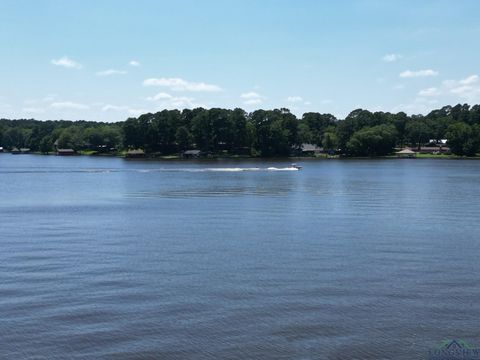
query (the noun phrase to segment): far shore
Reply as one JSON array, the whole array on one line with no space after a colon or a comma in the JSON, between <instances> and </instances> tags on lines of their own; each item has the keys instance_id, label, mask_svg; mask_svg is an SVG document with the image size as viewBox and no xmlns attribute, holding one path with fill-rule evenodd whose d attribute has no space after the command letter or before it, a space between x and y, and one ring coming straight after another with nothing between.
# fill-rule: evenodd
<instances>
[{"instance_id":1,"label":"far shore","mask_svg":"<svg viewBox=\"0 0 480 360\"><path fill-rule=\"evenodd\" d=\"M71 155L59 155L54 152L45 153L37 152L31 152L24 154L14 154L19 156L26 155L51 156L68 157L77 157L81 156L98 157L110 157L123 158L129 160L160 160L164 161L173 160L190 161L227 160L279 160L300 161L323 160L359 160L386 159L405 160L426 159L449 160L480 160L480 155L469 157L450 154L418 154L413 158L405 158L399 157L393 154L384 156L360 157L352 157L337 155L331 155L323 154L315 156L310 156L272 157L260 157L244 155L214 155L195 158L185 158L180 155L168 155L146 154L142 157L132 158L127 157L125 152L109 153L98 153L90 151L81 151ZM5 151L0 154L11 154L9 151Z\"/></svg>"}]
</instances>

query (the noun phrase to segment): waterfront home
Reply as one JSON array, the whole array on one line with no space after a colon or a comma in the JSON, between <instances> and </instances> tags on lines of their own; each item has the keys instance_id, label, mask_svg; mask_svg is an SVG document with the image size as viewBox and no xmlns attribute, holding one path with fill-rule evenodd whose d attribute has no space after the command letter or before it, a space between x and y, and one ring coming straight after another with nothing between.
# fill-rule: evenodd
<instances>
[{"instance_id":1,"label":"waterfront home","mask_svg":"<svg viewBox=\"0 0 480 360\"><path fill-rule=\"evenodd\" d=\"M314 144L307 143L303 143L301 146L301 149L302 155L307 156L315 156L320 154L323 153L324 149Z\"/></svg>"},{"instance_id":2,"label":"waterfront home","mask_svg":"<svg viewBox=\"0 0 480 360\"><path fill-rule=\"evenodd\" d=\"M30 148L20 148L20 153L22 154L26 154L30 153L31 149L30 151Z\"/></svg>"},{"instance_id":3,"label":"waterfront home","mask_svg":"<svg viewBox=\"0 0 480 360\"><path fill-rule=\"evenodd\" d=\"M57 155L64 156L74 155L75 153L76 152L72 149L68 148L64 149L57 149Z\"/></svg>"},{"instance_id":4,"label":"waterfront home","mask_svg":"<svg viewBox=\"0 0 480 360\"><path fill-rule=\"evenodd\" d=\"M427 147L421 147L418 149L417 150L418 153L425 154L443 154L448 153L450 152L450 148L445 146L429 146Z\"/></svg>"},{"instance_id":5,"label":"waterfront home","mask_svg":"<svg viewBox=\"0 0 480 360\"><path fill-rule=\"evenodd\" d=\"M128 150L125 156L128 158L141 158L145 157L146 154L145 154L144 150L140 149L132 149Z\"/></svg>"},{"instance_id":6,"label":"waterfront home","mask_svg":"<svg viewBox=\"0 0 480 360\"><path fill-rule=\"evenodd\" d=\"M416 152L408 148L405 148L401 150L396 152L397 157L402 158L415 158L417 154Z\"/></svg>"},{"instance_id":7,"label":"waterfront home","mask_svg":"<svg viewBox=\"0 0 480 360\"><path fill-rule=\"evenodd\" d=\"M182 157L185 158L197 158L201 156L201 152L200 150L192 149L191 150L187 150L182 153Z\"/></svg>"},{"instance_id":8,"label":"waterfront home","mask_svg":"<svg viewBox=\"0 0 480 360\"><path fill-rule=\"evenodd\" d=\"M447 139L442 139L438 140L434 139L430 139L429 142L429 144L438 145L438 146L442 146L447 144Z\"/></svg>"}]
</instances>

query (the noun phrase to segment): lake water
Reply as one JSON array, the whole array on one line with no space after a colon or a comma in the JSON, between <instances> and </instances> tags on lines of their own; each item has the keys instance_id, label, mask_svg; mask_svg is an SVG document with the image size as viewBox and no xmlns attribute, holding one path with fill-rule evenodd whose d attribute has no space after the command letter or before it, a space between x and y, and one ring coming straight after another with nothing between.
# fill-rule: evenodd
<instances>
[{"instance_id":1,"label":"lake water","mask_svg":"<svg viewBox=\"0 0 480 360\"><path fill-rule=\"evenodd\" d=\"M445 338L460 338L480 347L480 180L480 162L443 160L344 160L301 161L302 171L288 169L289 161L215 161L211 162L135 161L114 158L66 157L0 154L0 359L418 359L422 359Z\"/></svg>"}]
</instances>

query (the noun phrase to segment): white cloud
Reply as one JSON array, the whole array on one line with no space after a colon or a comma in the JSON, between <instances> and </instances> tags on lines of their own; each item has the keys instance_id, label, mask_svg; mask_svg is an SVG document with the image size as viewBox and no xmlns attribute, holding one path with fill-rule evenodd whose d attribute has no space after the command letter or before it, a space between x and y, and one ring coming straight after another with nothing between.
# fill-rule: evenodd
<instances>
[{"instance_id":1,"label":"white cloud","mask_svg":"<svg viewBox=\"0 0 480 360\"><path fill-rule=\"evenodd\" d=\"M249 93L244 93L239 96L243 99L257 99L262 97L257 93L255 92L247 92Z\"/></svg>"},{"instance_id":2,"label":"white cloud","mask_svg":"<svg viewBox=\"0 0 480 360\"><path fill-rule=\"evenodd\" d=\"M155 101L171 99L172 97L173 96L169 94L164 92L161 92L151 97L147 97L147 100L151 101Z\"/></svg>"},{"instance_id":3,"label":"white cloud","mask_svg":"<svg viewBox=\"0 0 480 360\"><path fill-rule=\"evenodd\" d=\"M196 104L194 98L186 97L175 97L171 99L169 103L171 107L176 108L192 108L200 106Z\"/></svg>"},{"instance_id":4,"label":"white cloud","mask_svg":"<svg viewBox=\"0 0 480 360\"><path fill-rule=\"evenodd\" d=\"M467 78L459 80L446 80L442 82L443 86L452 94L456 95L466 100L471 103L476 103L480 101L480 91L479 76L474 74L467 77Z\"/></svg>"},{"instance_id":5,"label":"white cloud","mask_svg":"<svg viewBox=\"0 0 480 360\"><path fill-rule=\"evenodd\" d=\"M421 70L415 71L407 70L399 74L400 77L403 78L425 77L437 76L438 74L438 72L431 69L424 69L426 70Z\"/></svg>"},{"instance_id":6,"label":"white cloud","mask_svg":"<svg viewBox=\"0 0 480 360\"><path fill-rule=\"evenodd\" d=\"M139 67L141 65L140 62L139 62L135 60L131 60L129 63L129 65L135 67Z\"/></svg>"},{"instance_id":7,"label":"white cloud","mask_svg":"<svg viewBox=\"0 0 480 360\"><path fill-rule=\"evenodd\" d=\"M243 103L246 105L257 105L263 103L263 97L257 93L255 92L248 92L240 95L240 96L244 101Z\"/></svg>"},{"instance_id":8,"label":"white cloud","mask_svg":"<svg viewBox=\"0 0 480 360\"><path fill-rule=\"evenodd\" d=\"M62 109L69 110L67 109L74 110L80 110L89 109L89 106L84 104L76 103L68 101L64 101L66 102L57 102L50 104L50 107L56 109Z\"/></svg>"},{"instance_id":9,"label":"white cloud","mask_svg":"<svg viewBox=\"0 0 480 360\"><path fill-rule=\"evenodd\" d=\"M129 107L127 106L120 106L108 104L106 105L104 105L101 110L104 111L125 111L129 109Z\"/></svg>"},{"instance_id":10,"label":"white cloud","mask_svg":"<svg viewBox=\"0 0 480 360\"><path fill-rule=\"evenodd\" d=\"M391 53L393 54L386 54L386 55L382 57L382 60L386 62L394 62L402 58L403 56L399 54L395 54Z\"/></svg>"},{"instance_id":11,"label":"white cloud","mask_svg":"<svg viewBox=\"0 0 480 360\"><path fill-rule=\"evenodd\" d=\"M183 96L173 96L165 92L160 92L153 96L145 98L147 101L156 102L156 109L175 109L188 108L203 107L204 105L197 103L195 98Z\"/></svg>"},{"instance_id":12,"label":"white cloud","mask_svg":"<svg viewBox=\"0 0 480 360\"><path fill-rule=\"evenodd\" d=\"M260 104L264 101L261 99L248 99L250 100L245 100L244 103L246 105L255 105Z\"/></svg>"},{"instance_id":13,"label":"white cloud","mask_svg":"<svg viewBox=\"0 0 480 360\"><path fill-rule=\"evenodd\" d=\"M471 85L478 82L479 78L479 76L477 75L472 75L464 79L459 81L460 84L465 85Z\"/></svg>"},{"instance_id":14,"label":"white cloud","mask_svg":"<svg viewBox=\"0 0 480 360\"><path fill-rule=\"evenodd\" d=\"M189 81L179 78L150 78L143 81L143 86L159 86L166 87L173 91L179 91L202 92L215 92L222 91L221 87L215 85L202 82L193 82Z\"/></svg>"},{"instance_id":15,"label":"white cloud","mask_svg":"<svg viewBox=\"0 0 480 360\"><path fill-rule=\"evenodd\" d=\"M70 68L81 69L83 66L79 63L73 60L66 56L64 56L58 59L52 59L51 62L53 65L60 66L67 68Z\"/></svg>"},{"instance_id":16,"label":"white cloud","mask_svg":"<svg viewBox=\"0 0 480 360\"><path fill-rule=\"evenodd\" d=\"M429 87L431 88L424 89L419 91L418 95L424 97L432 97L440 95L441 93L439 89L435 87Z\"/></svg>"},{"instance_id":17,"label":"white cloud","mask_svg":"<svg viewBox=\"0 0 480 360\"><path fill-rule=\"evenodd\" d=\"M106 70L97 72L96 75L101 76L122 75L123 75L127 73L127 71L121 70L112 69L108 69Z\"/></svg>"},{"instance_id":18,"label":"white cloud","mask_svg":"<svg viewBox=\"0 0 480 360\"><path fill-rule=\"evenodd\" d=\"M302 102L303 100L303 98L299 96L290 96L286 98L287 102L291 103L295 103Z\"/></svg>"},{"instance_id":19,"label":"white cloud","mask_svg":"<svg viewBox=\"0 0 480 360\"><path fill-rule=\"evenodd\" d=\"M472 87L470 86L465 85L463 86L456 87L450 90L451 93L456 94L462 95L465 94L469 93L472 89Z\"/></svg>"}]
</instances>

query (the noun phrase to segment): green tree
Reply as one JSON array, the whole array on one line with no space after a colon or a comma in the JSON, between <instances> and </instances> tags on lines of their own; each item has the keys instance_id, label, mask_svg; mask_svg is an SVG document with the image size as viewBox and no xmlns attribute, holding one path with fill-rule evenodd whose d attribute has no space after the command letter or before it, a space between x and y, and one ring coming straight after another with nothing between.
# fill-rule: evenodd
<instances>
[{"instance_id":1,"label":"green tree","mask_svg":"<svg viewBox=\"0 0 480 360\"><path fill-rule=\"evenodd\" d=\"M417 145L418 149L420 149L421 145L429 140L432 135L432 131L425 122L423 118L421 119L415 119L410 121L406 126L406 130L407 136L411 143Z\"/></svg>"},{"instance_id":2,"label":"green tree","mask_svg":"<svg viewBox=\"0 0 480 360\"><path fill-rule=\"evenodd\" d=\"M3 142L6 148L11 148L15 147L19 148L24 146L25 142L25 138L24 131L17 127L12 127L5 131L5 132L3 136Z\"/></svg>"},{"instance_id":3,"label":"green tree","mask_svg":"<svg viewBox=\"0 0 480 360\"><path fill-rule=\"evenodd\" d=\"M475 156L479 150L480 146L480 129L479 125L470 126L466 123L458 122L449 126L446 135L448 140L448 144L452 152L457 155L464 156Z\"/></svg>"},{"instance_id":4,"label":"green tree","mask_svg":"<svg viewBox=\"0 0 480 360\"><path fill-rule=\"evenodd\" d=\"M392 152L395 146L396 140L396 128L392 125L378 125L376 126L363 128L355 132L347 144L347 153L354 156L381 156L386 155Z\"/></svg>"},{"instance_id":5,"label":"green tree","mask_svg":"<svg viewBox=\"0 0 480 360\"><path fill-rule=\"evenodd\" d=\"M175 136L177 145L180 150L184 151L191 147L192 139L192 137L189 131L188 131L187 127L183 126L182 126L177 129Z\"/></svg>"},{"instance_id":6,"label":"green tree","mask_svg":"<svg viewBox=\"0 0 480 360\"><path fill-rule=\"evenodd\" d=\"M323 134L322 143L324 150L328 152L335 152L338 146L338 140L334 126L331 126L326 128Z\"/></svg>"},{"instance_id":7,"label":"green tree","mask_svg":"<svg viewBox=\"0 0 480 360\"><path fill-rule=\"evenodd\" d=\"M247 115L244 110L239 108L235 108L230 115L231 121L233 128L233 134L232 145L233 149L241 149L250 146L249 139L247 124Z\"/></svg>"},{"instance_id":8,"label":"green tree","mask_svg":"<svg viewBox=\"0 0 480 360\"><path fill-rule=\"evenodd\" d=\"M39 149L41 153L46 154L47 154L53 150L53 143L51 135L45 135L41 140L39 144Z\"/></svg>"},{"instance_id":9,"label":"green tree","mask_svg":"<svg viewBox=\"0 0 480 360\"><path fill-rule=\"evenodd\" d=\"M310 112L303 114L302 118L300 121L301 129L301 133L302 143L311 143L315 144L319 146L323 146L323 140L325 131L327 128L334 127L336 124L337 119L333 115L329 114L322 114L313 112Z\"/></svg>"},{"instance_id":10,"label":"green tree","mask_svg":"<svg viewBox=\"0 0 480 360\"><path fill-rule=\"evenodd\" d=\"M76 151L83 149L85 145L83 130L78 126L73 125L64 129L61 133L58 139L58 148L70 148Z\"/></svg>"}]
</instances>

